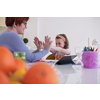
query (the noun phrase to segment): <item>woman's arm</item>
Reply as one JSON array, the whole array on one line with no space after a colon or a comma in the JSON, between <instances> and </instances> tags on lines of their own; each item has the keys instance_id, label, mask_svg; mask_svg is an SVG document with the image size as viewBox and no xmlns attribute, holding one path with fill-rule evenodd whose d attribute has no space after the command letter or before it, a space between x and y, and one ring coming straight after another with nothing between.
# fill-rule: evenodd
<instances>
[{"instance_id":1,"label":"woman's arm","mask_svg":"<svg viewBox=\"0 0 100 100\"><path fill-rule=\"evenodd\" d=\"M6 35L8 36L6 38L8 39L5 40L6 46L13 52L17 52L15 51L20 52L26 52L27 56L26 54L26 60L30 62L33 62L39 60L43 57L48 53L49 53L49 46L51 46L51 41L47 40L49 41L46 41L46 45L44 49L42 51L38 51L37 53L37 51L33 52L30 52L30 51L26 46L22 39L18 36L19 35L15 33L11 33ZM46 39L48 39L47 37Z\"/></svg>"}]
</instances>

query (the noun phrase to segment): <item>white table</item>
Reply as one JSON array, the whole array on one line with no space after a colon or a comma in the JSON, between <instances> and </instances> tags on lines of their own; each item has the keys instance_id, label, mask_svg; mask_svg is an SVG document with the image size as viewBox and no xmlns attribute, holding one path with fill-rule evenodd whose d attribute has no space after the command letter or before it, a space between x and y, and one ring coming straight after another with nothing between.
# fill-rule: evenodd
<instances>
[{"instance_id":1,"label":"white table","mask_svg":"<svg viewBox=\"0 0 100 100\"><path fill-rule=\"evenodd\" d=\"M94 69L83 68L81 65L70 65L70 68L71 69L67 68L69 65L55 65L55 66L57 69L58 70L61 72L64 78L63 77L64 81L61 83L70 84L99 84L100 82L100 68ZM65 66L67 67L65 68L64 66ZM72 69L73 67L74 71Z\"/></svg>"},{"instance_id":2,"label":"white table","mask_svg":"<svg viewBox=\"0 0 100 100\"><path fill-rule=\"evenodd\" d=\"M63 84L99 84L100 82L100 68L94 69L83 68L81 65L73 65L69 64L71 65L54 65L54 69L55 68L57 72L60 79L60 83ZM51 65L52 65L54 64L48 63Z\"/></svg>"}]
</instances>

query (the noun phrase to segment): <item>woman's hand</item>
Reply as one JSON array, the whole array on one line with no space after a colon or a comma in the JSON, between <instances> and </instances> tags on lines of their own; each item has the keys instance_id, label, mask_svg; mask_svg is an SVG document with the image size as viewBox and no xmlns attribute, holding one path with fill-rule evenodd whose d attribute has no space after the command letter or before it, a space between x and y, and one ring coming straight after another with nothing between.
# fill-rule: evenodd
<instances>
[{"instance_id":1,"label":"woman's hand","mask_svg":"<svg viewBox=\"0 0 100 100\"><path fill-rule=\"evenodd\" d=\"M39 52L42 48L43 50L43 42L41 41L36 37L34 39L34 43L36 46Z\"/></svg>"},{"instance_id":2,"label":"woman's hand","mask_svg":"<svg viewBox=\"0 0 100 100\"><path fill-rule=\"evenodd\" d=\"M43 43L44 49L46 49L50 50L51 46L51 45L53 41L51 41L51 38L47 36L45 36L45 43Z\"/></svg>"}]
</instances>

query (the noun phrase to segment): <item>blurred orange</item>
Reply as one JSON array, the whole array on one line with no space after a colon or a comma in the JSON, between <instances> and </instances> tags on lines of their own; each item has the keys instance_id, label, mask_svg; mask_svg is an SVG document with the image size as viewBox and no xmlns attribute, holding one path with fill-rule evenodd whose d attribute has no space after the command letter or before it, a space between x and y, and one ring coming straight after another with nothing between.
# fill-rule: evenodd
<instances>
[{"instance_id":1,"label":"blurred orange","mask_svg":"<svg viewBox=\"0 0 100 100\"><path fill-rule=\"evenodd\" d=\"M26 73L23 78L22 82L26 84L58 84L59 82L58 81L58 77L55 71L51 66L46 63L41 62L39 63L34 63L31 67Z\"/></svg>"},{"instance_id":2,"label":"blurred orange","mask_svg":"<svg viewBox=\"0 0 100 100\"><path fill-rule=\"evenodd\" d=\"M0 71L0 84L10 84L10 80L7 76L3 71Z\"/></svg>"},{"instance_id":3,"label":"blurred orange","mask_svg":"<svg viewBox=\"0 0 100 100\"><path fill-rule=\"evenodd\" d=\"M23 76L25 75L26 71L27 70L21 69L20 69L16 71L15 72L10 74L9 76L9 80L10 78L11 82L15 83L14 82L16 83L17 82L22 82Z\"/></svg>"},{"instance_id":4,"label":"blurred orange","mask_svg":"<svg viewBox=\"0 0 100 100\"><path fill-rule=\"evenodd\" d=\"M23 84L21 82L17 81L11 81L11 84Z\"/></svg>"},{"instance_id":5,"label":"blurred orange","mask_svg":"<svg viewBox=\"0 0 100 100\"><path fill-rule=\"evenodd\" d=\"M4 46L0 46L0 70L1 70L7 74L12 71L13 67L15 66L15 62L14 57L12 53L8 48Z\"/></svg>"},{"instance_id":6,"label":"blurred orange","mask_svg":"<svg viewBox=\"0 0 100 100\"><path fill-rule=\"evenodd\" d=\"M26 70L27 68L26 62L19 58L14 58L15 62L15 67L13 67L14 69L13 70L14 72L20 69L22 69Z\"/></svg>"}]
</instances>

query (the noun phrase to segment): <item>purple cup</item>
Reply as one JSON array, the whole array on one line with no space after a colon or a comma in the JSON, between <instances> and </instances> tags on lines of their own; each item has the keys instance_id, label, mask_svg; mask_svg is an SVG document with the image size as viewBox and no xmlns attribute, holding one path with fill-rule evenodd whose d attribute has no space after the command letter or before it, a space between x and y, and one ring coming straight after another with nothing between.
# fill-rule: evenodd
<instances>
[{"instance_id":1,"label":"purple cup","mask_svg":"<svg viewBox=\"0 0 100 100\"><path fill-rule=\"evenodd\" d=\"M96 51L84 51L82 55L82 59L83 67L86 68L98 68L98 52Z\"/></svg>"}]
</instances>

